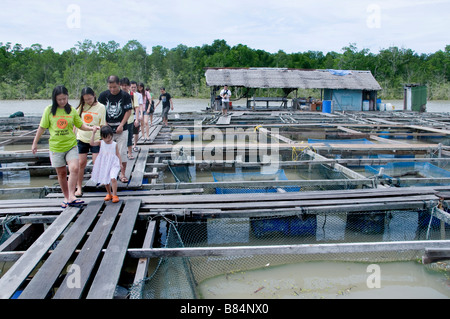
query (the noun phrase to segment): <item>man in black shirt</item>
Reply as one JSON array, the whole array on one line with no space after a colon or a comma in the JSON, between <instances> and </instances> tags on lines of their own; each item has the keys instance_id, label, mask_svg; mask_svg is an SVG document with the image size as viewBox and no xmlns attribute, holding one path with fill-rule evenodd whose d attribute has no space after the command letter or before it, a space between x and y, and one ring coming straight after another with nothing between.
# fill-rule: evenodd
<instances>
[{"instance_id":1,"label":"man in black shirt","mask_svg":"<svg viewBox=\"0 0 450 319\"><path fill-rule=\"evenodd\" d=\"M108 89L100 94L98 98L99 102L105 105L106 109L106 122L113 129L114 135L114 140L117 144L121 155L121 163L122 161L121 169L120 180L125 183L129 182L125 175L125 172L127 164L127 143L128 137L127 122L131 113L132 105L131 97L128 93L121 90L119 78L116 76L110 76L107 81L108 83Z\"/></svg>"},{"instance_id":2,"label":"man in black shirt","mask_svg":"<svg viewBox=\"0 0 450 319\"><path fill-rule=\"evenodd\" d=\"M160 90L161 95L160 95L158 103L155 105L155 109L161 102L162 100L162 113L161 115L163 120L164 126L168 126L168 117L169 109L173 111L173 104L172 99L170 94L166 92L164 87L163 86Z\"/></svg>"}]
</instances>

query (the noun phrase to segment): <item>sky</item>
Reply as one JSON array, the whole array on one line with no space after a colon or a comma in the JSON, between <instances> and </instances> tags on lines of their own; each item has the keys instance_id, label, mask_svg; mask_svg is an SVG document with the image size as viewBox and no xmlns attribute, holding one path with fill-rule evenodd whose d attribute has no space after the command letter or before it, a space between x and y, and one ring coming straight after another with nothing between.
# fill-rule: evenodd
<instances>
[{"instance_id":1,"label":"sky","mask_svg":"<svg viewBox=\"0 0 450 319\"><path fill-rule=\"evenodd\" d=\"M412 50L418 53L433 53L450 44L450 0L285 0L120 0L45 0L1 0L0 5L0 43L20 44L25 48L37 43L45 48L51 47L58 52L62 52L87 39L95 43L113 41L123 46L130 40L138 40L150 54L153 46L160 46L170 49L182 44L191 47L212 44L215 39L223 39L231 46L242 44L254 49L275 53L281 50L287 53L314 51L341 53L344 47L354 43L358 50L369 49L373 54L393 46Z\"/></svg>"}]
</instances>

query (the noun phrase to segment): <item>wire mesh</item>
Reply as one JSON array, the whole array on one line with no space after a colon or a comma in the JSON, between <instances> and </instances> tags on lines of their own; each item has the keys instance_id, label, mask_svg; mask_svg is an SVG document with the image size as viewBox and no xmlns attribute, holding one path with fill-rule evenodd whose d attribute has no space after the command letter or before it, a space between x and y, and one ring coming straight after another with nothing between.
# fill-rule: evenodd
<instances>
[{"instance_id":1,"label":"wire mesh","mask_svg":"<svg viewBox=\"0 0 450 319\"><path fill-rule=\"evenodd\" d=\"M166 247L246 247L291 245L337 243L353 243L409 241L449 239L448 231L443 237L440 220L431 216L429 210L399 211L356 213L317 213L285 214L267 217L220 218L178 222L170 222L168 226ZM133 298L198 298L197 285L207 279L221 275L263 268L268 265L273 266L315 261L387 262L416 260L422 256L423 251L405 249L396 251L366 252L286 254L253 254L222 256L182 257L161 257L152 275L130 289L130 293ZM450 225L445 224L445 230L450 229Z\"/></svg>"}]
</instances>

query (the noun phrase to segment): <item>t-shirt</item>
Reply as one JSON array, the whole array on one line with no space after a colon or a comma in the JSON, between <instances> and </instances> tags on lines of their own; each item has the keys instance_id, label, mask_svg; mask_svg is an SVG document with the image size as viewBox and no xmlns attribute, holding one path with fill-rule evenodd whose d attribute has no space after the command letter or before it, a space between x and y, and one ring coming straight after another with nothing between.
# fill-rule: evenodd
<instances>
[{"instance_id":1,"label":"t-shirt","mask_svg":"<svg viewBox=\"0 0 450 319\"><path fill-rule=\"evenodd\" d=\"M132 91L129 92L132 102L132 111L128 120L127 124L132 124L134 121L136 117L136 108L139 108L139 103L138 99L139 99L138 95L136 95L140 93L135 93Z\"/></svg>"},{"instance_id":2,"label":"t-shirt","mask_svg":"<svg viewBox=\"0 0 450 319\"><path fill-rule=\"evenodd\" d=\"M111 94L110 90L106 90L99 95L98 101L106 106L106 121L108 125L110 125L114 133L120 124L124 117L126 112L132 109L132 103L130 95L122 90L116 95Z\"/></svg>"},{"instance_id":3,"label":"t-shirt","mask_svg":"<svg viewBox=\"0 0 450 319\"><path fill-rule=\"evenodd\" d=\"M81 118L83 122L86 126L102 126L106 125L106 109L104 105L98 102L94 106L90 106L86 104L84 105L82 115L81 113ZM93 132L89 131L78 130L77 135L77 139L85 143L89 143ZM96 131L94 140L96 141L100 140L100 130ZM79 113L79 110L76 111Z\"/></svg>"},{"instance_id":4,"label":"t-shirt","mask_svg":"<svg viewBox=\"0 0 450 319\"><path fill-rule=\"evenodd\" d=\"M83 123L75 108L71 107L71 111L68 115L65 110L58 107L55 116L51 113L51 105L45 109L40 122L41 127L49 130L50 135L49 146L50 151L62 153L68 151L77 145L76 135L73 131L73 126L80 128Z\"/></svg>"},{"instance_id":5,"label":"t-shirt","mask_svg":"<svg viewBox=\"0 0 450 319\"><path fill-rule=\"evenodd\" d=\"M229 97L231 96L231 92L232 91L228 90L223 89L220 93L220 96L224 96L226 94L227 96L222 98L222 102L228 102L230 101Z\"/></svg>"},{"instance_id":6,"label":"t-shirt","mask_svg":"<svg viewBox=\"0 0 450 319\"><path fill-rule=\"evenodd\" d=\"M165 93L160 95L159 100L163 102L162 103L163 108L170 107L170 105L171 95L169 93Z\"/></svg>"}]
</instances>

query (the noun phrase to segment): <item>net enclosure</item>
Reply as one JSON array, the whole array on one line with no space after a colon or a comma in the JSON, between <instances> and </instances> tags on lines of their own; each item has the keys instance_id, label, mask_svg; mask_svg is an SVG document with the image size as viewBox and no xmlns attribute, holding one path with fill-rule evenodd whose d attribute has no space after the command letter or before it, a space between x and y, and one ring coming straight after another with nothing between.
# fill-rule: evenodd
<instances>
[{"instance_id":1,"label":"net enclosure","mask_svg":"<svg viewBox=\"0 0 450 319\"><path fill-rule=\"evenodd\" d=\"M447 213L434 206L429 206L421 209L365 211L347 212L340 210L323 210L309 211L305 209L256 217L250 216L215 218L181 218L177 220L171 220L164 217L155 217L165 230L162 236L163 241L160 250L165 251L158 254L156 265L148 277L134 285L130 290L130 298L141 299L203 298L197 287L204 281L217 276L281 265L318 261L384 262L419 260L423 254L424 247L445 246L448 239L449 221Z\"/></svg>"}]
</instances>

